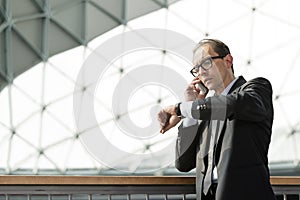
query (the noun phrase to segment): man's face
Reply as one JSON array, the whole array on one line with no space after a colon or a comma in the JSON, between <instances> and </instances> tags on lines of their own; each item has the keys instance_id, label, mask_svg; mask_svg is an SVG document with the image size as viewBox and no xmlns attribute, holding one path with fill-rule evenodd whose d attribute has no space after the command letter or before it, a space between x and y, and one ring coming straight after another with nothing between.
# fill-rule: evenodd
<instances>
[{"instance_id":1,"label":"man's face","mask_svg":"<svg viewBox=\"0 0 300 200\"><path fill-rule=\"evenodd\" d=\"M199 74L198 78L205 84L208 89L218 91L223 91L225 87L224 86L224 81L226 77L227 75L228 77L228 69L226 66L226 57L223 58L211 59L211 64L212 64L210 68L206 70L200 67L199 70ZM209 44L205 44L196 51L195 53L193 62L194 66L196 66L204 62L211 57L218 56L220 56L213 49Z\"/></svg>"}]
</instances>

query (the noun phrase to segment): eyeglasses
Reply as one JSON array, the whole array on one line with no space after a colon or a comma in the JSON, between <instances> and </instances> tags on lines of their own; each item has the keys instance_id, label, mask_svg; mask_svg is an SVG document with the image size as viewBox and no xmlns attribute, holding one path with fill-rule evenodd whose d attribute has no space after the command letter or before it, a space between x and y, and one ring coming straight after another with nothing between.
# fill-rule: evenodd
<instances>
[{"instance_id":1,"label":"eyeglasses","mask_svg":"<svg viewBox=\"0 0 300 200\"><path fill-rule=\"evenodd\" d=\"M193 68L192 69L190 72L194 77L197 77L199 74L200 67L205 70L207 70L211 68L212 67L212 63L213 59L223 59L226 55L224 56L216 56L210 57L203 59L203 61L198 65Z\"/></svg>"}]
</instances>

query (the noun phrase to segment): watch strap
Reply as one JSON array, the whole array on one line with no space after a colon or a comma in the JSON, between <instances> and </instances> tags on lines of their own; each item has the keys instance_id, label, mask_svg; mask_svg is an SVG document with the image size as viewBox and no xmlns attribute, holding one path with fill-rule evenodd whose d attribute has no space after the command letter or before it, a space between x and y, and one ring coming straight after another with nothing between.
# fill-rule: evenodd
<instances>
[{"instance_id":1,"label":"watch strap","mask_svg":"<svg viewBox=\"0 0 300 200\"><path fill-rule=\"evenodd\" d=\"M176 104L175 105L175 112L178 117L181 117L181 113L180 106L181 102L180 102Z\"/></svg>"}]
</instances>

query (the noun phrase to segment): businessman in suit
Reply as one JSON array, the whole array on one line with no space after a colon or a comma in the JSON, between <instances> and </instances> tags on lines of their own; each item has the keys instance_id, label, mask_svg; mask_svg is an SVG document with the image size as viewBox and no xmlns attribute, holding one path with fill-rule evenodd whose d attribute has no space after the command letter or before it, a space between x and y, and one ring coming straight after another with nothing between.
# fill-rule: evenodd
<instances>
[{"instance_id":1,"label":"businessman in suit","mask_svg":"<svg viewBox=\"0 0 300 200\"><path fill-rule=\"evenodd\" d=\"M276 200L269 179L268 159L267 157L271 136L273 119L272 86L266 78L257 78L247 81L241 76L235 78L233 68L233 59L226 44L218 40L212 39L204 39L195 47L193 61L194 67L190 72L195 76L185 92L185 101L165 108L158 113L158 117L161 127L160 133L164 133L181 121L179 128L176 146L176 168L180 171L187 172L196 167L196 187L198 200ZM210 91L214 91L214 95L208 96L206 92L196 87L201 81Z\"/></svg>"}]
</instances>

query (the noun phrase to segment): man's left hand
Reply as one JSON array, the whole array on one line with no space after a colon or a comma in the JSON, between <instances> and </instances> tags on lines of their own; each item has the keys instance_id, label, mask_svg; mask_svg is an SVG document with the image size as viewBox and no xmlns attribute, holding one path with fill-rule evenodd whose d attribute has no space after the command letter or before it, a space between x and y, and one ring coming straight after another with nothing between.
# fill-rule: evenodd
<instances>
[{"instance_id":1,"label":"man's left hand","mask_svg":"<svg viewBox=\"0 0 300 200\"><path fill-rule=\"evenodd\" d=\"M160 128L160 133L164 133L178 124L181 119L176 115L175 109L175 105L172 105L165 108L158 113L158 121L160 122L161 130Z\"/></svg>"}]
</instances>

